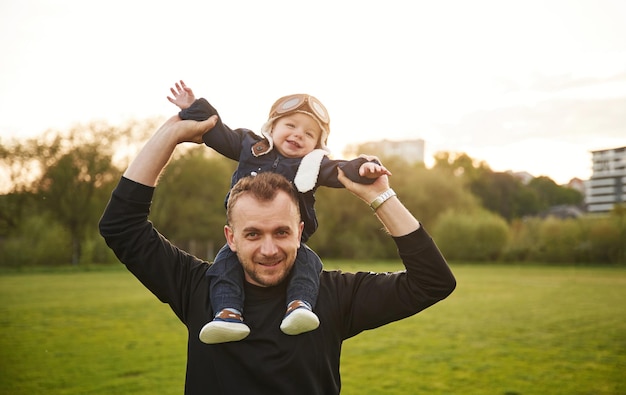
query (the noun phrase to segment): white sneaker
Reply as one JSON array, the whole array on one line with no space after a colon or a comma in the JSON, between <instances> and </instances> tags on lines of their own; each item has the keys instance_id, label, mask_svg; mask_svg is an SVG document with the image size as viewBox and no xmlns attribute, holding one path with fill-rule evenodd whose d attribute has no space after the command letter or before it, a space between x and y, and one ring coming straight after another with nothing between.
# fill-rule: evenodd
<instances>
[{"instance_id":1,"label":"white sneaker","mask_svg":"<svg viewBox=\"0 0 626 395\"><path fill-rule=\"evenodd\" d=\"M213 320L205 325L200 332L199 337L202 342L208 344L215 344L228 342L239 341L248 336L250 332L250 328L244 323L241 315L227 310L222 310Z\"/></svg>"},{"instance_id":2,"label":"white sneaker","mask_svg":"<svg viewBox=\"0 0 626 395\"><path fill-rule=\"evenodd\" d=\"M281 331L288 335L296 335L317 329L320 323L319 319L316 314L311 311L310 307L303 302L298 300L297 300L290 303L285 316L280 326Z\"/></svg>"}]
</instances>

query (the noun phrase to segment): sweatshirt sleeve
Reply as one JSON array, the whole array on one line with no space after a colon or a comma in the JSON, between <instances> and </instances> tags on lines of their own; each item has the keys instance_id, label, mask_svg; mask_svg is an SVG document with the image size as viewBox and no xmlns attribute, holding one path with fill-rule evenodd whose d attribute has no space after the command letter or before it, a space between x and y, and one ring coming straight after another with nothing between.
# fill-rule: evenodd
<instances>
[{"instance_id":1,"label":"sweatshirt sleeve","mask_svg":"<svg viewBox=\"0 0 626 395\"><path fill-rule=\"evenodd\" d=\"M345 188L338 179L337 167L339 167L351 181L363 184L371 184L376 180L370 178L359 176L359 168L365 163L369 161L364 158L356 158L352 160L334 160L324 157L320 166L320 173L318 179L317 186L322 186L336 188ZM380 164L378 161L374 160L374 163Z\"/></svg>"},{"instance_id":2,"label":"sweatshirt sleeve","mask_svg":"<svg viewBox=\"0 0 626 395\"><path fill-rule=\"evenodd\" d=\"M208 267L207 263L177 248L156 230L148 218L154 188L143 185L122 177L112 194L99 223L99 229L108 246L112 249L118 258L136 278L161 301L168 304L180 319L185 322L189 290L198 285Z\"/></svg>"},{"instance_id":3,"label":"sweatshirt sleeve","mask_svg":"<svg viewBox=\"0 0 626 395\"><path fill-rule=\"evenodd\" d=\"M346 318L345 338L353 336L364 330L370 329L411 316L444 299L453 292L456 286L456 280L443 256L428 233L421 227L408 235L394 238L401 258L405 267L404 271L393 273L381 273L361 272L343 277L345 288L341 288L339 298L347 302L342 309Z\"/></svg>"},{"instance_id":4,"label":"sweatshirt sleeve","mask_svg":"<svg viewBox=\"0 0 626 395\"><path fill-rule=\"evenodd\" d=\"M179 117L184 120L190 120L203 121L214 115L218 115L217 123L212 129L205 133L202 137L203 142L209 147L226 157L239 162L242 140L247 130L243 129L232 130L228 126L224 124L217 110L203 97L194 101L190 107L179 112Z\"/></svg>"}]
</instances>

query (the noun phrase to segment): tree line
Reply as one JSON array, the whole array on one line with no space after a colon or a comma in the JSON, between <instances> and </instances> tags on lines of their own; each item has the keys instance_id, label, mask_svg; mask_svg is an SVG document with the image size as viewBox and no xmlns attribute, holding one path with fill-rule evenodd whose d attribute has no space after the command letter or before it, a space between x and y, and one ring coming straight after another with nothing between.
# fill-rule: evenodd
<instances>
[{"instance_id":1,"label":"tree line","mask_svg":"<svg viewBox=\"0 0 626 395\"><path fill-rule=\"evenodd\" d=\"M610 215L563 219L542 216L550 207L561 205L583 206L583 196L579 191L558 185L547 177L538 177L525 184L512 174L492 171L486 162L478 162L463 153L442 152L437 154L432 168L398 157L380 157L393 174L391 182L399 197L433 236L447 259L458 261L497 261L565 263L626 263L626 209L617 206ZM115 258L98 234L97 223L111 192L129 161L162 120L154 119L114 126L102 122L76 126L67 131L49 131L37 138L3 141L0 145L0 176L4 178L0 192L0 266L53 265L116 262ZM177 151L162 177L156 190L150 218L166 237L196 255L211 260L224 242L223 227L225 220L224 201L236 163L217 154L206 146L189 146ZM360 259L392 259L396 256L395 245L385 233L369 209L344 189L320 188L316 193L319 228L308 244L323 258Z\"/></svg>"}]
</instances>

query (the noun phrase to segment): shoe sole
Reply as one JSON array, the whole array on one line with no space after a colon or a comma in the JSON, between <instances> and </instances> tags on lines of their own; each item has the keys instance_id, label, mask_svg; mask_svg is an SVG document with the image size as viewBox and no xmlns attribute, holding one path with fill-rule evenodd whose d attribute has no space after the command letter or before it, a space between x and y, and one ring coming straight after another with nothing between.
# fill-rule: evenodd
<instances>
[{"instance_id":1,"label":"shoe sole","mask_svg":"<svg viewBox=\"0 0 626 395\"><path fill-rule=\"evenodd\" d=\"M296 335L314 330L319 327L319 320L317 316L307 309L300 308L293 311L285 317L280 326L281 331L288 335Z\"/></svg>"},{"instance_id":2,"label":"shoe sole","mask_svg":"<svg viewBox=\"0 0 626 395\"><path fill-rule=\"evenodd\" d=\"M205 325L200 332L199 337L202 342L208 344L214 344L244 340L250 333L250 330L248 326L242 323L233 323L218 321L212 321Z\"/></svg>"}]
</instances>

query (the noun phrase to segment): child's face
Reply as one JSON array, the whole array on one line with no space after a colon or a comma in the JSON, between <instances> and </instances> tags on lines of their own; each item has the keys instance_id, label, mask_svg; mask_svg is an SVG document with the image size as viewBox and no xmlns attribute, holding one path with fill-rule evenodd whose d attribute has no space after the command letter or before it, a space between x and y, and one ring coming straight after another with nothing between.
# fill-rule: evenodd
<instances>
[{"instance_id":1,"label":"child's face","mask_svg":"<svg viewBox=\"0 0 626 395\"><path fill-rule=\"evenodd\" d=\"M301 113L294 113L278 119L274 124L272 131L272 137L275 149L284 156L290 158L299 158L303 157L315 149L318 145L321 134L321 130L317 122L311 116Z\"/></svg>"}]
</instances>

